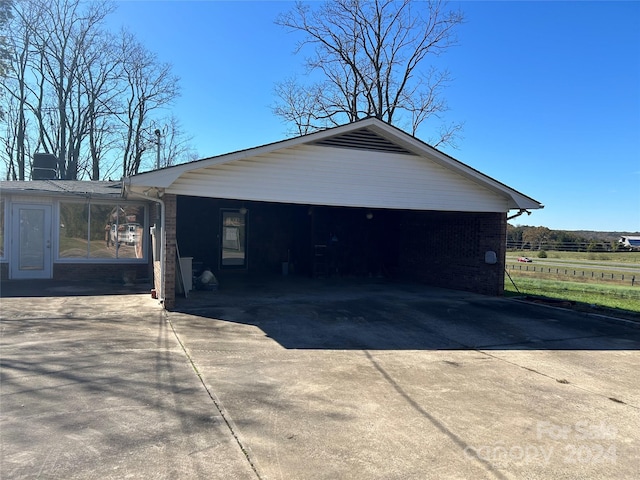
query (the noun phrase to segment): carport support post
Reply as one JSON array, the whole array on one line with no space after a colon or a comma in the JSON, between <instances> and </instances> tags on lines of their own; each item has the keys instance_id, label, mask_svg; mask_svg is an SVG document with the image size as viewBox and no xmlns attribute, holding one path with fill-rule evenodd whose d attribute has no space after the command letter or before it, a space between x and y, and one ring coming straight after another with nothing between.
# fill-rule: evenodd
<instances>
[{"instance_id":1,"label":"carport support post","mask_svg":"<svg viewBox=\"0 0 640 480\"><path fill-rule=\"evenodd\" d=\"M165 248L164 283L163 287L164 297L164 309L172 309L175 307L175 291L176 269L176 224L177 202L177 196L168 194L163 197L165 208Z\"/></svg>"}]
</instances>

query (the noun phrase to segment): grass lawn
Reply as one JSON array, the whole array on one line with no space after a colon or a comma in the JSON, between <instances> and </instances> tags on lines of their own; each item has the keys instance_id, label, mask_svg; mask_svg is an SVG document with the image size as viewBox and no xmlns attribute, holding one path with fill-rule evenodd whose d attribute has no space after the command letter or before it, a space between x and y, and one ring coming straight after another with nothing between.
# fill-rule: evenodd
<instances>
[{"instance_id":1,"label":"grass lawn","mask_svg":"<svg viewBox=\"0 0 640 480\"><path fill-rule=\"evenodd\" d=\"M517 296L526 295L575 302L575 308L582 311L591 311L597 313L607 313L640 320L640 285L632 286L627 286L552 280L511 275L517 287L517 291L508 276L505 280L505 296Z\"/></svg>"}]
</instances>

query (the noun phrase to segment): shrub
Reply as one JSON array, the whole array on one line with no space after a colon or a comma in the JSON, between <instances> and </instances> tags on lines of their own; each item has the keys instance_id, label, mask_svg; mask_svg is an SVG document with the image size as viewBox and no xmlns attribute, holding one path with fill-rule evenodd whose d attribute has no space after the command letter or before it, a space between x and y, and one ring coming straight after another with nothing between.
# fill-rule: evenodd
<instances>
[{"instance_id":1,"label":"shrub","mask_svg":"<svg viewBox=\"0 0 640 480\"><path fill-rule=\"evenodd\" d=\"M537 255L538 258L547 258L547 254L545 250L540 250L538 254Z\"/></svg>"}]
</instances>

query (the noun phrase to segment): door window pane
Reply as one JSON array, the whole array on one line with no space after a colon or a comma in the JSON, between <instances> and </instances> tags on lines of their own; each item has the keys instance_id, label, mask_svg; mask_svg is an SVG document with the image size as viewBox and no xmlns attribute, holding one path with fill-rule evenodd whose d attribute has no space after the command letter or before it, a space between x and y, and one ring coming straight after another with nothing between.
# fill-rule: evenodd
<instances>
[{"instance_id":1,"label":"door window pane","mask_svg":"<svg viewBox=\"0 0 640 480\"><path fill-rule=\"evenodd\" d=\"M20 225L19 240L20 244L19 265L19 270L44 270L45 266L44 261L44 250L45 246L44 229L44 210L40 209L20 209L19 214L19 221Z\"/></svg>"},{"instance_id":2,"label":"door window pane","mask_svg":"<svg viewBox=\"0 0 640 480\"><path fill-rule=\"evenodd\" d=\"M223 267L246 267L246 213L239 210L232 211L224 211L222 212L221 265Z\"/></svg>"}]
</instances>

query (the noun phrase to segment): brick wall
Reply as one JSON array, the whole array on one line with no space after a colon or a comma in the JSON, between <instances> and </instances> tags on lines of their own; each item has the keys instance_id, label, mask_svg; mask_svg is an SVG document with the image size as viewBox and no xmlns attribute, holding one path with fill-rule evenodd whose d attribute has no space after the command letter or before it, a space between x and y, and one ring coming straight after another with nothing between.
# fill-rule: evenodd
<instances>
[{"instance_id":1,"label":"brick wall","mask_svg":"<svg viewBox=\"0 0 640 480\"><path fill-rule=\"evenodd\" d=\"M176 222L177 200L176 195L166 195L162 198L165 204L165 232L166 244L165 267L163 293L164 291L164 308L169 309L173 309L175 305L176 271Z\"/></svg>"},{"instance_id":2,"label":"brick wall","mask_svg":"<svg viewBox=\"0 0 640 480\"><path fill-rule=\"evenodd\" d=\"M125 276L130 279L134 279L138 282L143 281L150 281L150 266L146 263L139 264L73 263L53 263L53 280L66 281L83 281L88 283L95 282L120 283L125 283ZM0 280L5 281L9 279L9 263L0 263Z\"/></svg>"},{"instance_id":3,"label":"brick wall","mask_svg":"<svg viewBox=\"0 0 640 480\"><path fill-rule=\"evenodd\" d=\"M398 232L399 240L399 271L401 275L436 286L493 295L501 295L504 290L504 261L506 237L506 219L503 213L429 212L405 212L400 220ZM495 251L498 262L493 265L485 263L485 255L486 251Z\"/></svg>"},{"instance_id":4,"label":"brick wall","mask_svg":"<svg viewBox=\"0 0 640 480\"><path fill-rule=\"evenodd\" d=\"M75 281L119 283L125 283L125 278L137 281L149 280L149 264L117 264L57 263L53 265L53 280Z\"/></svg>"}]
</instances>

